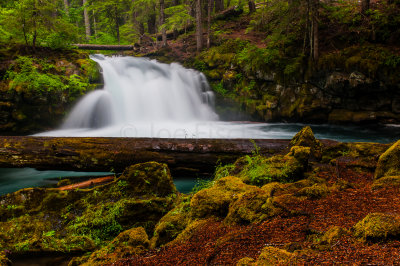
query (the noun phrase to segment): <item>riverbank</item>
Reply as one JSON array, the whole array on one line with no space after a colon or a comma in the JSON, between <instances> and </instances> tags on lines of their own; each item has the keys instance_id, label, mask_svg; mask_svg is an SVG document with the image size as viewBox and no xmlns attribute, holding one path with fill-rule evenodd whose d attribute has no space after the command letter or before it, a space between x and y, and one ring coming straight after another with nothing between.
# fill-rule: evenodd
<instances>
[{"instance_id":1,"label":"riverbank","mask_svg":"<svg viewBox=\"0 0 400 266\"><path fill-rule=\"evenodd\" d=\"M218 167L214 179L204 182L190 194L177 193L166 165L155 163L145 163L128 167L122 175L110 183L92 188L63 191L55 189L25 189L0 197L1 205L1 249L11 253L10 258L17 256L39 256L43 254L65 254L70 257L77 252L89 252L72 260L69 265L101 265L114 262L118 265L144 265L201 264L248 265L255 261L274 264L279 263L396 263L398 254L400 219L397 212L400 208L398 178L400 170L395 163L398 159L398 144L350 143L322 143L315 139L310 128L304 128L281 153L266 157L255 147L253 154L242 157L231 164Z\"/></svg>"}]
</instances>

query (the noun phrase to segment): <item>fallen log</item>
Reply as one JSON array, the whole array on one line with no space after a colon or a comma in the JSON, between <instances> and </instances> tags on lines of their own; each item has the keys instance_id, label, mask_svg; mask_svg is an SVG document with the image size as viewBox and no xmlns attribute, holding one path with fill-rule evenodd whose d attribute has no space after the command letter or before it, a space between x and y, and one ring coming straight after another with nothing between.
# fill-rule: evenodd
<instances>
[{"instance_id":1,"label":"fallen log","mask_svg":"<svg viewBox=\"0 0 400 266\"><path fill-rule=\"evenodd\" d=\"M88 137L84 138L64 137L5 136L0 138L0 167L15 167L19 168L26 167L31 167L41 170L52 170L103 171L109 171L122 172L128 165L150 161L155 161L168 164L173 174L178 175L195 175L201 173L213 173L217 163L227 163L232 162L240 156L254 152L255 148L253 142L247 139L165 139L143 138L100 138ZM274 154L286 151L290 140L255 140L254 142L257 146L260 154Z\"/></svg>"},{"instance_id":2,"label":"fallen log","mask_svg":"<svg viewBox=\"0 0 400 266\"><path fill-rule=\"evenodd\" d=\"M96 185L98 185L110 182L114 180L116 178L113 176L108 176L104 177L96 178L69 185L63 186L56 189L61 190L70 190L86 188Z\"/></svg>"},{"instance_id":3,"label":"fallen log","mask_svg":"<svg viewBox=\"0 0 400 266\"><path fill-rule=\"evenodd\" d=\"M133 45L106 45L88 44L73 44L72 46L78 49L87 50L115 50L120 51L127 50L131 50L135 49L135 46Z\"/></svg>"}]
</instances>

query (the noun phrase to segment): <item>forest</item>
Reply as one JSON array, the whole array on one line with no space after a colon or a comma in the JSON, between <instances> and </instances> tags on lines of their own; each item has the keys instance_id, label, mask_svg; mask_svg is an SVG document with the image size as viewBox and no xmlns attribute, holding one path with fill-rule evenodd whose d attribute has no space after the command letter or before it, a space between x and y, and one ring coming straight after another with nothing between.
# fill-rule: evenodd
<instances>
[{"instance_id":1,"label":"forest","mask_svg":"<svg viewBox=\"0 0 400 266\"><path fill-rule=\"evenodd\" d=\"M0 5L0 265L216 265L397 264L400 256L400 32L400 0L35 0L1 0Z\"/></svg>"}]
</instances>

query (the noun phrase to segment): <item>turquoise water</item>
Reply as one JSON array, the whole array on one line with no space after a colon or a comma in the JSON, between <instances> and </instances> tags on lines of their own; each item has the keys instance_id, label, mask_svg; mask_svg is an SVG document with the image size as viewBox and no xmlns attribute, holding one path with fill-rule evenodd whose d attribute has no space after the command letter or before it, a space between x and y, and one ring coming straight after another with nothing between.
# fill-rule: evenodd
<instances>
[{"instance_id":1,"label":"turquoise water","mask_svg":"<svg viewBox=\"0 0 400 266\"><path fill-rule=\"evenodd\" d=\"M0 168L0 195L2 195L16 191L20 189L29 187L50 186L57 184L60 179L65 178L95 177L113 175L113 173L107 172L85 172L63 171L41 171L31 168L23 168L19 169L11 168ZM182 193L189 193L197 182L197 179L190 177L185 178L181 177L174 179L174 183L178 191Z\"/></svg>"},{"instance_id":2,"label":"turquoise water","mask_svg":"<svg viewBox=\"0 0 400 266\"><path fill-rule=\"evenodd\" d=\"M18 169L12 168L0 168L0 195L1 195L13 192L23 188L32 187L45 186L49 186L57 184L59 180L63 178L92 177L97 177L111 175L114 173L104 172L86 172L64 171L55 171L51 170L45 171L39 171L35 169L31 168L22 168Z\"/></svg>"}]
</instances>

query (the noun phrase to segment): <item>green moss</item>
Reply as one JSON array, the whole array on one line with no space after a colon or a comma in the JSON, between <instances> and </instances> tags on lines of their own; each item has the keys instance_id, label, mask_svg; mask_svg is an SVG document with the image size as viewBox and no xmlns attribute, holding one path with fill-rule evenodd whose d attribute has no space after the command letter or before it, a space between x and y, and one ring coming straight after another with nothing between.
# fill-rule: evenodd
<instances>
[{"instance_id":1,"label":"green moss","mask_svg":"<svg viewBox=\"0 0 400 266\"><path fill-rule=\"evenodd\" d=\"M260 222L266 219L281 213L282 209L278 208L272 204L272 199L263 190L259 189L254 189L254 190L246 192L240 195L238 199L230 204L229 208L229 212L224 221L229 224L233 223L240 224L248 224L256 222Z\"/></svg>"},{"instance_id":2,"label":"green moss","mask_svg":"<svg viewBox=\"0 0 400 266\"><path fill-rule=\"evenodd\" d=\"M193 196L190 202L191 214L192 218L203 218L211 216L220 217L224 218L228 212L229 204L237 199L240 195L246 191L256 189L255 187L247 185L240 179L236 177L229 176L218 180L213 187L199 191Z\"/></svg>"},{"instance_id":3,"label":"green moss","mask_svg":"<svg viewBox=\"0 0 400 266\"><path fill-rule=\"evenodd\" d=\"M353 227L355 236L363 239L364 240L379 240L386 239L390 237L396 237L400 236L400 217L396 215L380 213L369 213L365 218L360 221Z\"/></svg>"},{"instance_id":4,"label":"green moss","mask_svg":"<svg viewBox=\"0 0 400 266\"><path fill-rule=\"evenodd\" d=\"M378 162L377 167L375 173L375 179L378 179L384 176L393 176L400 175L400 140L399 140L380 156Z\"/></svg>"},{"instance_id":5,"label":"green moss","mask_svg":"<svg viewBox=\"0 0 400 266\"><path fill-rule=\"evenodd\" d=\"M161 197L176 193L176 189L171 177L170 172L166 164L161 164L154 162L145 163L133 165L127 168L123 173L119 180L128 182L128 186L125 187L125 190L136 195L146 194L150 194Z\"/></svg>"},{"instance_id":6,"label":"green moss","mask_svg":"<svg viewBox=\"0 0 400 266\"><path fill-rule=\"evenodd\" d=\"M7 255L5 251L0 251L0 265L5 266L12 265L11 261L9 260Z\"/></svg>"},{"instance_id":7,"label":"green moss","mask_svg":"<svg viewBox=\"0 0 400 266\"><path fill-rule=\"evenodd\" d=\"M322 148L322 144L315 137L311 128L311 127L307 126L303 128L292 138L290 142L290 146L296 146L309 147L311 150L311 154L316 158L321 158Z\"/></svg>"},{"instance_id":8,"label":"green moss","mask_svg":"<svg viewBox=\"0 0 400 266\"><path fill-rule=\"evenodd\" d=\"M372 186L373 191L374 190L381 189L387 187L399 187L400 185L400 176L386 176L379 179L375 180Z\"/></svg>"},{"instance_id":9,"label":"green moss","mask_svg":"<svg viewBox=\"0 0 400 266\"><path fill-rule=\"evenodd\" d=\"M172 241L167 244L173 246L175 245L189 240L194 235L202 228L210 222L210 220L208 219L197 219L192 221L191 221L181 233Z\"/></svg>"},{"instance_id":10,"label":"green moss","mask_svg":"<svg viewBox=\"0 0 400 266\"><path fill-rule=\"evenodd\" d=\"M285 250L270 246L266 246L261 252L261 253L256 262L256 265L270 265L285 264L289 264L292 259L295 258L293 254Z\"/></svg>"},{"instance_id":11,"label":"green moss","mask_svg":"<svg viewBox=\"0 0 400 266\"><path fill-rule=\"evenodd\" d=\"M327 230L321 238L321 243L326 243L330 245L336 244L334 243L343 236L345 235L349 235L350 233L350 231L346 229L342 228L338 226L332 226Z\"/></svg>"},{"instance_id":12,"label":"green moss","mask_svg":"<svg viewBox=\"0 0 400 266\"><path fill-rule=\"evenodd\" d=\"M109 264L121 259L126 258L142 253L149 248L150 242L144 228L139 227L127 230L121 233L113 240L106 246L92 253L88 260L82 265L100 265Z\"/></svg>"},{"instance_id":13,"label":"green moss","mask_svg":"<svg viewBox=\"0 0 400 266\"><path fill-rule=\"evenodd\" d=\"M241 259L237 262L236 266L250 266L255 265L256 260L252 258L246 257Z\"/></svg>"},{"instance_id":14,"label":"green moss","mask_svg":"<svg viewBox=\"0 0 400 266\"><path fill-rule=\"evenodd\" d=\"M296 194L297 195L301 196L305 196L312 199L317 199L322 198L328 195L331 191L326 184L315 184L310 187L306 187L299 190Z\"/></svg>"},{"instance_id":15,"label":"green moss","mask_svg":"<svg viewBox=\"0 0 400 266\"><path fill-rule=\"evenodd\" d=\"M157 247L166 244L174 239L185 229L189 222L190 216L190 198L187 196L182 196L178 201L176 207L171 210L164 216L161 219L158 223L154 231L154 235L151 241L152 247Z\"/></svg>"}]
</instances>

